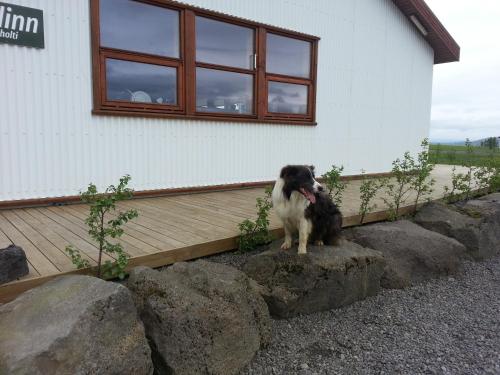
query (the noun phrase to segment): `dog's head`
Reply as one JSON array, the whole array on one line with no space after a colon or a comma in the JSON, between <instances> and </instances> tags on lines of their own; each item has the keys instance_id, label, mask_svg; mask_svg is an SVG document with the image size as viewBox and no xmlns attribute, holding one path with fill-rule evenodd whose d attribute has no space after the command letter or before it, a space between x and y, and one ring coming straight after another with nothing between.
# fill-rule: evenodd
<instances>
[{"instance_id":1,"label":"dog's head","mask_svg":"<svg viewBox=\"0 0 500 375\"><path fill-rule=\"evenodd\" d=\"M323 190L322 186L315 180L314 170L314 166L298 165L289 165L282 168L280 176L284 181L283 192L285 196L289 199L293 191L297 191L313 204L316 202L315 192L316 193Z\"/></svg>"}]
</instances>

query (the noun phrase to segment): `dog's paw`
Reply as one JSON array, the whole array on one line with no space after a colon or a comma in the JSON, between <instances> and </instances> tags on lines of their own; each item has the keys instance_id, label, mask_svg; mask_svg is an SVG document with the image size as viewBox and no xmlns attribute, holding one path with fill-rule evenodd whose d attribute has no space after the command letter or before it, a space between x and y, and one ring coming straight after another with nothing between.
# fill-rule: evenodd
<instances>
[{"instance_id":1,"label":"dog's paw","mask_svg":"<svg viewBox=\"0 0 500 375\"><path fill-rule=\"evenodd\" d=\"M291 243L286 241L281 245L281 250L286 250L291 248Z\"/></svg>"},{"instance_id":2,"label":"dog's paw","mask_svg":"<svg viewBox=\"0 0 500 375\"><path fill-rule=\"evenodd\" d=\"M302 255L307 253L307 251L306 246L300 246L299 244L298 250L298 254Z\"/></svg>"},{"instance_id":3,"label":"dog's paw","mask_svg":"<svg viewBox=\"0 0 500 375\"><path fill-rule=\"evenodd\" d=\"M322 240L318 240L313 243L317 246L324 246L324 242Z\"/></svg>"}]
</instances>

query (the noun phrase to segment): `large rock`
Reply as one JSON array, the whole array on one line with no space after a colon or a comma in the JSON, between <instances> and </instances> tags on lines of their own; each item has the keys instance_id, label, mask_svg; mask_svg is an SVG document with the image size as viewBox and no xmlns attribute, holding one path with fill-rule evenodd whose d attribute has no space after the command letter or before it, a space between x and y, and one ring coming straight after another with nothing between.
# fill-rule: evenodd
<instances>
[{"instance_id":1,"label":"large rock","mask_svg":"<svg viewBox=\"0 0 500 375\"><path fill-rule=\"evenodd\" d=\"M485 218L496 223L500 223L500 193L494 193L475 199L469 200L465 202L460 202L456 204L459 208L470 215L474 217Z\"/></svg>"},{"instance_id":2,"label":"large rock","mask_svg":"<svg viewBox=\"0 0 500 375\"><path fill-rule=\"evenodd\" d=\"M150 350L144 332L143 324L138 318L131 294L124 286L87 276L63 276L25 293L13 301L0 307L0 374L52 375L63 374L152 374L153 370Z\"/></svg>"},{"instance_id":3,"label":"large rock","mask_svg":"<svg viewBox=\"0 0 500 375\"><path fill-rule=\"evenodd\" d=\"M157 271L144 267L135 268L130 275L128 286L136 295L137 302L153 351L153 360L158 373L189 374L236 374L250 361L258 350L269 343L271 323L267 307L259 292L259 286L242 272L232 267L200 260L193 262L180 262L161 271Z\"/></svg>"},{"instance_id":4,"label":"large rock","mask_svg":"<svg viewBox=\"0 0 500 375\"><path fill-rule=\"evenodd\" d=\"M250 258L243 268L244 272L263 286L263 295L273 316L281 318L290 317L299 314L306 314L340 307L376 294L380 287L380 280L385 264L383 258L379 252L364 248L351 242L343 241L340 245L320 247L309 245L307 254L299 255L296 250L283 251L279 249L280 242L274 242L269 250Z\"/></svg>"},{"instance_id":5,"label":"large rock","mask_svg":"<svg viewBox=\"0 0 500 375\"><path fill-rule=\"evenodd\" d=\"M0 250L0 284L12 281L17 279L28 274L29 272L28 264L25 253L23 249L17 246L13 245L9 245L8 247Z\"/></svg>"},{"instance_id":6,"label":"large rock","mask_svg":"<svg viewBox=\"0 0 500 375\"><path fill-rule=\"evenodd\" d=\"M383 253L387 263L381 285L386 288L402 288L435 277L455 274L459 269L461 259L468 257L465 246L453 239L421 227L407 220L374 224L354 228L348 232L349 237L361 245L375 249Z\"/></svg>"},{"instance_id":7,"label":"large rock","mask_svg":"<svg viewBox=\"0 0 500 375\"><path fill-rule=\"evenodd\" d=\"M421 208L421 209L415 216L415 222L428 230L434 231L455 239L466 246L468 252L475 260L481 260L493 256L499 251L500 245L500 238L496 238L496 234L500 235L500 227L493 225L487 219L481 218L474 218L460 212L455 208L439 203L429 203Z\"/></svg>"}]
</instances>

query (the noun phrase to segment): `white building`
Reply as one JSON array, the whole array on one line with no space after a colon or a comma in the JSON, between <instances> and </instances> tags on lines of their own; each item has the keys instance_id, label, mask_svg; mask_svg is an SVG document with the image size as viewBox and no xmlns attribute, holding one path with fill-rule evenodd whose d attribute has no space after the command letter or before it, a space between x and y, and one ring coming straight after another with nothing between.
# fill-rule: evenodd
<instances>
[{"instance_id":1,"label":"white building","mask_svg":"<svg viewBox=\"0 0 500 375\"><path fill-rule=\"evenodd\" d=\"M321 174L333 164L344 165L346 174L387 172L393 160L407 150L415 152L429 130L433 64L458 61L460 48L422 0L189 0L190 5L166 0L9 0L0 13L0 205L15 201L74 196L91 181L102 187L115 182L120 176L130 173L134 190L167 192L171 189L243 184L273 180L282 166L289 163L314 164ZM19 46L17 40L34 38L35 20L32 14L28 30L28 15L15 5L43 10L43 21L37 19L37 38L43 33L43 48Z\"/></svg>"}]
</instances>

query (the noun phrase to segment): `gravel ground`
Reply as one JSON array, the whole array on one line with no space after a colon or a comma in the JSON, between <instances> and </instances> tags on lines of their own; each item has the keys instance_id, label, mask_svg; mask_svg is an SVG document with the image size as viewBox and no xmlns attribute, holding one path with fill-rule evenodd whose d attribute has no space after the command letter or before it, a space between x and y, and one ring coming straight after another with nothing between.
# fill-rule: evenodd
<instances>
[{"instance_id":1,"label":"gravel ground","mask_svg":"<svg viewBox=\"0 0 500 375\"><path fill-rule=\"evenodd\" d=\"M404 290L384 290L379 295L341 309L283 320L273 320L273 341L269 347L259 352L253 361L242 373L246 375L271 374L500 374L500 257L480 263L464 263L464 272L455 278L439 279ZM239 266L252 254L227 253L208 258L213 261Z\"/></svg>"}]
</instances>

